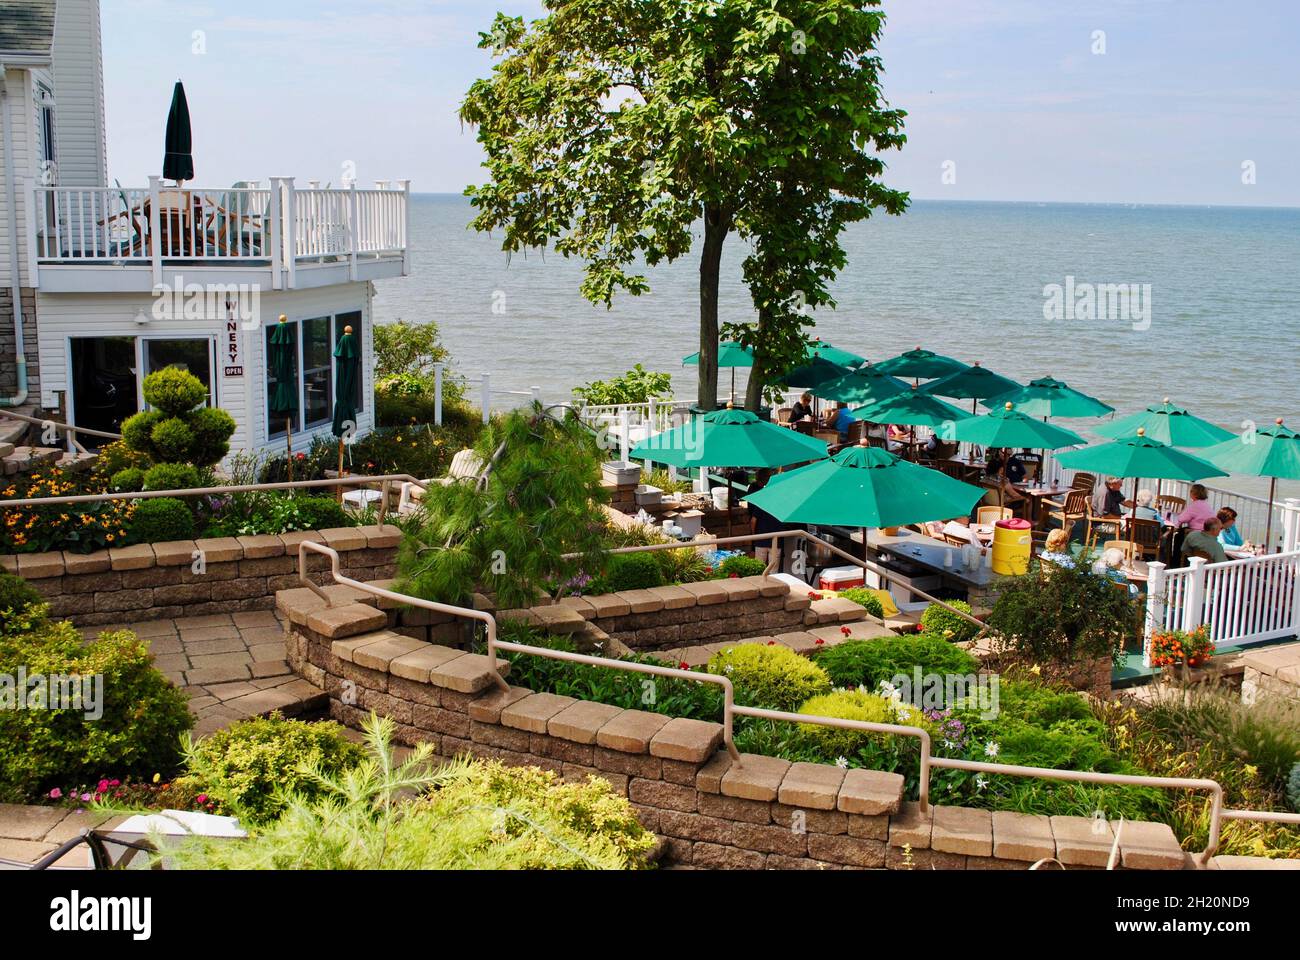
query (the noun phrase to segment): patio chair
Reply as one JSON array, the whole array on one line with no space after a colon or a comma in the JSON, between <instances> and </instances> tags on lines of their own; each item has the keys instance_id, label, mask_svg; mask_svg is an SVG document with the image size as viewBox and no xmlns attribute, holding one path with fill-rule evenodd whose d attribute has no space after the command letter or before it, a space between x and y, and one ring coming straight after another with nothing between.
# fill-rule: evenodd
<instances>
[{"instance_id":1,"label":"patio chair","mask_svg":"<svg viewBox=\"0 0 1300 960\"><path fill-rule=\"evenodd\" d=\"M1121 551L1125 556L1126 561L1130 562L1141 557L1141 545L1135 542L1131 542L1127 540L1113 540L1104 541L1102 545L1102 551L1103 553L1111 549L1116 549Z\"/></svg>"},{"instance_id":2,"label":"patio chair","mask_svg":"<svg viewBox=\"0 0 1300 960\"><path fill-rule=\"evenodd\" d=\"M999 520L1011 519L1013 515L1012 508L1004 506L982 506L977 509L976 518L977 523L983 525L992 524Z\"/></svg>"},{"instance_id":3,"label":"patio chair","mask_svg":"<svg viewBox=\"0 0 1300 960\"><path fill-rule=\"evenodd\" d=\"M788 424L791 420L793 411L791 407L783 407L776 410L776 423Z\"/></svg>"},{"instance_id":4,"label":"patio chair","mask_svg":"<svg viewBox=\"0 0 1300 960\"><path fill-rule=\"evenodd\" d=\"M444 485L468 481L477 481L483 473L484 465L474 450L467 448L458 452L453 458L445 477L431 479L418 483L407 481L402 484L399 499L398 514L410 514L418 509L428 487L435 484Z\"/></svg>"},{"instance_id":5,"label":"patio chair","mask_svg":"<svg viewBox=\"0 0 1300 960\"><path fill-rule=\"evenodd\" d=\"M1080 490L1087 490L1090 494L1096 485L1096 479L1095 475L1088 473L1076 473L1072 479L1071 484L1071 489Z\"/></svg>"},{"instance_id":6,"label":"patio chair","mask_svg":"<svg viewBox=\"0 0 1300 960\"><path fill-rule=\"evenodd\" d=\"M239 212L241 191L253 188L251 181L238 181L231 185L230 191L222 194L217 199L217 204L209 216L207 227L207 241L216 255L257 257L261 254L261 233L269 211L269 198L267 202L268 209L260 214Z\"/></svg>"},{"instance_id":7,"label":"patio chair","mask_svg":"<svg viewBox=\"0 0 1300 960\"><path fill-rule=\"evenodd\" d=\"M1141 547L1141 553L1144 558L1155 558L1158 554L1162 536L1163 528L1159 521L1140 518L1129 518L1128 523L1132 530L1132 540Z\"/></svg>"},{"instance_id":8,"label":"patio chair","mask_svg":"<svg viewBox=\"0 0 1300 960\"><path fill-rule=\"evenodd\" d=\"M1090 514L1089 491L1082 489L1074 489L1067 493L1064 502L1043 501L1047 504L1058 509L1049 511L1048 518L1058 522L1069 537L1075 523L1079 521L1086 521Z\"/></svg>"},{"instance_id":9,"label":"patio chair","mask_svg":"<svg viewBox=\"0 0 1300 960\"><path fill-rule=\"evenodd\" d=\"M1173 495L1168 495L1162 494L1156 498L1156 509L1162 516L1171 515L1176 516L1182 513L1186 506L1186 499Z\"/></svg>"}]
</instances>

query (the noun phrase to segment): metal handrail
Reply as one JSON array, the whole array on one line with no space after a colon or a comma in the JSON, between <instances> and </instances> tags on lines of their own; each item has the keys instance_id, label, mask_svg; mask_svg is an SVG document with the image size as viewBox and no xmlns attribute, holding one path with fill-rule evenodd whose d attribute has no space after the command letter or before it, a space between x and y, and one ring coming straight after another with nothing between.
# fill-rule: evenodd
<instances>
[{"instance_id":1,"label":"metal handrail","mask_svg":"<svg viewBox=\"0 0 1300 960\"><path fill-rule=\"evenodd\" d=\"M115 440L122 440L121 435L54 421L48 418L37 418L18 413L12 410L0 408L0 416L12 418L36 425L43 426L51 425L61 431L66 431Z\"/></svg>"},{"instance_id":2,"label":"metal handrail","mask_svg":"<svg viewBox=\"0 0 1300 960\"><path fill-rule=\"evenodd\" d=\"M1208 790L1212 794L1207 849L1193 858L1198 867L1204 868L1218 847L1223 819L1300 824L1300 814L1223 808L1223 787L1213 779L1192 779L1077 771L982 762L932 756L930 734L924 728L791 713L734 704L734 689L728 677L587 655L498 640L496 618L490 613L401 594L341 575L338 551L323 544L303 540L299 547L299 579L332 607L335 600L307 575L307 552L314 552L329 556L334 580L366 593L408 605L483 622L487 629L487 654L495 684L504 691L511 689L497 668L496 650L500 649L556 660L581 663L608 669L670 677L722 686L724 691L723 739L725 748L736 765L744 763L733 741L734 715L764 719L914 737L920 741L921 755L918 783L918 806L923 814L929 809L930 770L936 767L984 773L1121 786L1149 787L1173 790Z\"/></svg>"}]
</instances>

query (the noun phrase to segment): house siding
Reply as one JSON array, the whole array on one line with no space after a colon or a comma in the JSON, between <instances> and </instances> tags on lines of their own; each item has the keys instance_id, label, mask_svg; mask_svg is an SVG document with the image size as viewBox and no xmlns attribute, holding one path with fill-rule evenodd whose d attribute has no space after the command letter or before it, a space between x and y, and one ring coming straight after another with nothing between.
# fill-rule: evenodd
<instances>
[{"instance_id":1,"label":"house siding","mask_svg":"<svg viewBox=\"0 0 1300 960\"><path fill-rule=\"evenodd\" d=\"M33 286L30 266L27 262L26 240L28 229L27 210L28 206L27 191L28 181L34 181L37 175L36 139L33 124L36 109L32 94L34 82L31 71L24 69L8 69L5 73L10 138L0 137L0 195L0 285L12 286L11 255L12 233L16 234L19 263L19 284L24 287ZM4 153L12 149L15 202L14 210L10 209L6 172L8 164ZM17 224L16 230L11 230L11 223Z\"/></svg>"},{"instance_id":2,"label":"house siding","mask_svg":"<svg viewBox=\"0 0 1300 960\"><path fill-rule=\"evenodd\" d=\"M107 182L105 115L99 5L97 0L58 0L53 51L55 95L56 153L59 185L70 187L81 186L104 186Z\"/></svg>"}]
</instances>

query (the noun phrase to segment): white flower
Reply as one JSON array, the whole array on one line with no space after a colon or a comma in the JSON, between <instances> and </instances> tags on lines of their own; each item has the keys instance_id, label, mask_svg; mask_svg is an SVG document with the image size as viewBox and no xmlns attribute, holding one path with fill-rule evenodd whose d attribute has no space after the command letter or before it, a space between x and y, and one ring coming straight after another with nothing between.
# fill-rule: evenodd
<instances>
[{"instance_id":1,"label":"white flower","mask_svg":"<svg viewBox=\"0 0 1300 960\"><path fill-rule=\"evenodd\" d=\"M985 746L984 751L985 755L991 758L997 757L999 753L999 746L997 742L991 741Z\"/></svg>"},{"instance_id":2,"label":"white flower","mask_svg":"<svg viewBox=\"0 0 1300 960\"><path fill-rule=\"evenodd\" d=\"M871 691L867 688L865 684L859 684L856 689L859 694L870 694Z\"/></svg>"},{"instance_id":3,"label":"white flower","mask_svg":"<svg viewBox=\"0 0 1300 960\"><path fill-rule=\"evenodd\" d=\"M982 775L977 774L975 778L975 782L978 789L982 791L987 787L988 783L987 779Z\"/></svg>"},{"instance_id":4,"label":"white flower","mask_svg":"<svg viewBox=\"0 0 1300 960\"><path fill-rule=\"evenodd\" d=\"M729 664L724 667L724 673L728 674L732 673L733 666Z\"/></svg>"},{"instance_id":5,"label":"white flower","mask_svg":"<svg viewBox=\"0 0 1300 960\"><path fill-rule=\"evenodd\" d=\"M835 764L838 768L847 769L849 761L845 756L840 756L835 759Z\"/></svg>"}]
</instances>

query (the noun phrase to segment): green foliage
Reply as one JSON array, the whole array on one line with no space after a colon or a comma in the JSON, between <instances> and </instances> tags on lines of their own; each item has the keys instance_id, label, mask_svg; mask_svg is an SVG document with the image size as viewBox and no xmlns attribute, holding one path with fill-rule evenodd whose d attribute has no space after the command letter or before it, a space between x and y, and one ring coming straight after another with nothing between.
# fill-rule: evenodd
<instances>
[{"instance_id":1,"label":"green foliage","mask_svg":"<svg viewBox=\"0 0 1300 960\"><path fill-rule=\"evenodd\" d=\"M148 776L173 769L179 757L179 735L193 724L185 697L153 667L147 646L128 631L105 633L88 644L70 622L50 622L16 635L0 634L0 674L16 676L21 665L28 675L103 677L99 698L103 715L93 719L95 688L79 709L0 709L0 794L0 802L22 803L42 794L49 786L97 778L107 770Z\"/></svg>"},{"instance_id":2,"label":"green foliage","mask_svg":"<svg viewBox=\"0 0 1300 960\"><path fill-rule=\"evenodd\" d=\"M124 501L103 501L75 504L56 504L0 509L0 553L16 553L61 550L76 553L87 553L107 547L123 545L134 505ZM12 499L42 499L83 494L98 494L106 491L107 480L98 473L85 474L48 466L29 473L19 474L7 478L7 486L0 482L0 497Z\"/></svg>"},{"instance_id":3,"label":"green foliage","mask_svg":"<svg viewBox=\"0 0 1300 960\"><path fill-rule=\"evenodd\" d=\"M98 451L91 475L101 487L119 472L129 468L136 468L142 471L150 466L149 457L131 448L122 439L105 444Z\"/></svg>"},{"instance_id":4,"label":"green foliage","mask_svg":"<svg viewBox=\"0 0 1300 960\"><path fill-rule=\"evenodd\" d=\"M870 614L879 619L884 619L884 611L883 606L878 596L866 588L856 587L838 591L838 595L860 605Z\"/></svg>"},{"instance_id":5,"label":"green foliage","mask_svg":"<svg viewBox=\"0 0 1300 960\"><path fill-rule=\"evenodd\" d=\"M277 493L242 498L240 503L231 505L208 521L202 534L206 537L241 536L261 534L277 534L296 531L328 529L358 525L358 516L348 512L333 498L327 496L289 495Z\"/></svg>"},{"instance_id":6,"label":"green foliage","mask_svg":"<svg viewBox=\"0 0 1300 960\"><path fill-rule=\"evenodd\" d=\"M23 579L0 569L0 630L6 630L10 620L23 614L27 608L37 606L43 603L43 597Z\"/></svg>"},{"instance_id":7,"label":"green foliage","mask_svg":"<svg viewBox=\"0 0 1300 960\"><path fill-rule=\"evenodd\" d=\"M152 435L154 427L167 418L158 410L144 410L127 418L122 425L123 442L146 459L152 459L153 442Z\"/></svg>"},{"instance_id":8,"label":"green foliage","mask_svg":"<svg viewBox=\"0 0 1300 960\"><path fill-rule=\"evenodd\" d=\"M680 549L655 551L653 555L663 571L663 579L665 583L674 584L697 582L708 579L712 576L713 572L706 559L693 546Z\"/></svg>"},{"instance_id":9,"label":"green foliage","mask_svg":"<svg viewBox=\"0 0 1300 960\"><path fill-rule=\"evenodd\" d=\"M660 586L664 583L663 569L653 553L634 553L632 554L618 554L610 557L601 581L604 587L604 592L618 592Z\"/></svg>"},{"instance_id":10,"label":"green foliage","mask_svg":"<svg viewBox=\"0 0 1300 960\"><path fill-rule=\"evenodd\" d=\"M667 373L646 371L638 362L633 368L624 374L607 380L595 380L574 389L574 393L592 406L646 403L652 399L659 399L672 396L671 375Z\"/></svg>"},{"instance_id":11,"label":"green foliage","mask_svg":"<svg viewBox=\"0 0 1300 960\"><path fill-rule=\"evenodd\" d=\"M444 425L457 421L474 421L479 416L465 403L463 383L451 374L449 352L441 342L436 322L412 324L399 322L374 326L376 421L379 426L393 426L414 423L432 423L435 419L435 363L445 363L442 392Z\"/></svg>"},{"instance_id":12,"label":"green foliage","mask_svg":"<svg viewBox=\"0 0 1300 960\"><path fill-rule=\"evenodd\" d=\"M201 477L198 469L188 464L178 463L160 463L148 469L143 476L143 489L150 491L195 489L201 485Z\"/></svg>"},{"instance_id":13,"label":"green foliage","mask_svg":"<svg viewBox=\"0 0 1300 960\"><path fill-rule=\"evenodd\" d=\"M228 453L230 437L235 429L234 420L225 411L201 407L207 396L207 390L195 376L178 368L169 367L149 374L143 382L144 398L151 408L129 417L122 425L123 440L129 449L158 463L187 463L199 467L213 466Z\"/></svg>"},{"instance_id":14,"label":"green foliage","mask_svg":"<svg viewBox=\"0 0 1300 960\"><path fill-rule=\"evenodd\" d=\"M918 726L933 732L933 726L918 710L879 694L858 690L838 690L806 700L797 710L801 714L873 723ZM833 764L840 757L851 757L865 750L883 748L888 751L910 751L918 741L896 737L890 734L853 730L810 724L800 724L797 728L799 741Z\"/></svg>"},{"instance_id":15,"label":"green foliage","mask_svg":"<svg viewBox=\"0 0 1300 960\"><path fill-rule=\"evenodd\" d=\"M704 556L694 547L683 547L679 549L653 551L649 553L659 565L662 572L662 582L669 584L696 582L712 578L713 571ZM670 542L669 538L653 527L637 524L622 529L609 523L602 532L602 546L608 550L634 546L643 546ZM582 592L591 595L608 591L608 585L603 577L598 577L583 587Z\"/></svg>"},{"instance_id":16,"label":"green foliage","mask_svg":"<svg viewBox=\"0 0 1300 960\"><path fill-rule=\"evenodd\" d=\"M692 491L692 484L689 479L685 479L680 476L674 480L666 468L658 468L645 477L644 482L648 485L656 487L662 490L667 494L680 493L688 493Z\"/></svg>"},{"instance_id":17,"label":"green foliage","mask_svg":"<svg viewBox=\"0 0 1300 960\"><path fill-rule=\"evenodd\" d=\"M1291 807L1294 812L1300 813L1300 760L1292 766L1287 783L1286 796Z\"/></svg>"},{"instance_id":18,"label":"green foliage","mask_svg":"<svg viewBox=\"0 0 1300 960\"><path fill-rule=\"evenodd\" d=\"M279 818L291 794L310 802L323 796L321 785L309 772L335 776L355 766L365 758L365 751L345 737L342 728L331 722L305 722L284 719L277 713L268 718L244 720L206 736L196 744L187 737L183 740L188 779L229 808L245 824L264 824Z\"/></svg>"},{"instance_id":19,"label":"green foliage","mask_svg":"<svg viewBox=\"0 0 1300 960\"><path fill-rule=\"evenodd\" d=\"M783 646L758 644L740 644L720 651L712 656L707 667L709 673L729 677L734 685L736 701L743 704L779 710L794 710L801 702L831 690L831 681L826 672L806 658Z\"/></svg>"},{"instance_id":20,"label":"green foliage","mask_svg":"<svg viewBox=\"0 0 1300 960\"><path fill-rule=\"evenodd\" d=\"M971 641L981 631L978 626L958 616L940 604L932 603L922 612L921 627L924 632L954 643ZM969 615L971 611L970 603L959 600L945 601L953 608Z\"/></svg>"},{"instance_id":21,"label":"green foliage","mask_svg":"<svg viewBox=\"0 0 1300 960\"><path fill-rule=\"evenodd\" d=\"M585 783L561 783L551 772L462 760L434 769L430 745L420 745L405 763L396 763L390 744L394 722L372 716L366 728L368 759L339 773L313 769L314 799L291 793L282 818L239 844L195 837L166 852L167 862L183 869L633 869L642 867L655 839L639 825L630 804L602 780L590 779Z\"/></svg>"},{"instance_id":22,"label":"green foliage","mask_svg":"<svg viewBox=\"0 0 1300 960\"><path fill-rule=\"evenodd\" d=\"M766 568L766 562L756 558L743 555L734 555L725 559L716 569L714 575L715 579L726 579L733 576L741 577L758 576L763 574Z\"/></svg>"},{"instance_id":23,"label":"green foliage","mask_svg":"<svg viewBox=\"0 0 1300 960\"><path fill-rule=\"evenodd\" d=\"M600 452L589 430L572 414L559 418L544 413L538 403L527 409L514 411L489 425L475 448L482 462L490 466L484 484L464 483L431 486L402 543L398 558L399 588L402 592L447 603L465 603L476 589L496 594L498 608L526 607L548 590L571 582L585 570L597 570L602 561L601 532L605 521L599 506L607 497L600 478Z\"/></svg>"},{"instance_id":24,"label":"green foliage","mask_svg":"<svg viewBox=\"0 0 1300 960\"><path fill-rule=\"evenodd\" d=\"M881 682L890 680L900 674L911 677L914 667L920 666L923 674L966 675L978 672L980 662L964 650L927 633L915 635L903 635L864 640L850 640L814 651L813 661L828 674L836 687L856 687L862 684L874 691Z\"/></svg>"},{"instance_id":25,"label":"green foliage","mask_svg":"<svg viewBox=\"0 0 1300 960\"><path fill-rule=\"evenodd\" d=\"M876 208L899 214L908 198L882 185L882 152L901 146L903 113L888 108L880 89L881 63L875 50L884 19L875 0L731 0L612 0L606 4L557 4L540 20L499 14L479 44L495 58L492 75L471 85L460 111L461 120L476 127L491 182L466 190L477 212L473 225L479 231L500 230L506 252L548 247L586 262L581 294L592 302L609 304L618 290L642 294L650 287L641 268L700 252L700 404L712 407L716 398L717 293L721 250L733 231L749 244L742 268L760 323L732 333L759 353L751 390L803 353L803 329L816 307L833 304L829 285L847 259L838 239L846 224L866 218ZM609 90L634 87L636 101L610 105ZM693 231L702 220L704 237L695 247Z\"/></svg>"},{"instance_id":26,"label":"green foliage","mask_svg":"<svg viewBox=\"0 0 1300 960\"><path fill-rule=\"evenodd\" d=\"M219 408L202 407L190 414L187 420L188 425L193 435L193 444L187 458L197 465L204 466L215 464L221 461L229 451L229 439L234 433L236 426L234 419L228 412Z\"/></svg>"},{"instance_id":27,"label":"green foliage","mask_svg":"<svg viewBox=\"0 0 1300 960\"><path fill-rule=\"evenodd\" d=\"M182 417L206 401L207 391L197 377L178 367L168 367L145 376L142 391L146 404L168 417Z\"/></svg>"},{"instance_id":28,"label":"green foliage","mask_svg":"<svg viewBox=\"0 0 1300 960\"><path fill-rule=\"evenodd\" d=\"M137 467L129 467L118 471L112 475L109 485L112 491L125 492L136 492L144 489L145 471Z\"/></svg>"},{"instance_id":29,"label":"green foliage","mask_svg":"<svg viewBox=\"0 0 1300 960\"><path fill-rule=\"evenodd\" d=\"M352 444L345 445L345 470L354 475L405 474L419 478L433 478L445 475L454 455L462 449L474 446L484 427L476 416L462 421L447 420L442 428L425 423L380 429L356 438ZM294 463L294 479L324 479L327 471L336 471L338 464L338 442L333 436L315 439L306 454ZM282 482L288 479L287 459L281 455L272 458L263 465L257 478L262 483ZM408 420L404 414L400 420L405 424Z\"/></svg>"},{"instance_id":30,"label":"green foliage","mask_svg":"<svg viewBox=\"0 0 1300 960\"><path fill-rule=\"evenodd\" d=\"M153 451L157 458L166 461L180 461L186 457L194 443L194 433L186 422L178 416L161 420L155 424L150 435L153 447Z\"/></svg>"},{"instance_id":31,"label":"green foliage","mask_svg":"<svg viewBox=\"0 0 1300 960\"><path fill-rule=\"evenodd\" d=\"M169 497L146 499L137 505L129 525L129 536L132 542L148 544L171 541L193 539L195 532L194 519L189 507L181 500Z\"/></svg>"},{"instance_id":32,"label":"green foliage","mask_svg":"<svg viewBox=\"0 0 1300 960\"><path fill-rule=\"evenodd\" d=\"M993 634L995 649L1031 663L1064 667L1103 658L1119 663L1126 642L1141 635L1145 613L1142 601L1136 600L1107 577L1092 574L1085 564L1072 566L1054 565L1017 577L1000 578L997 584L998 596L987 622Z\"/></svg>"}]
</instances>

